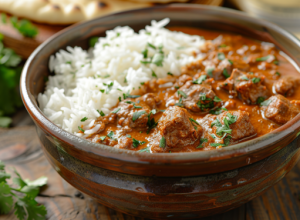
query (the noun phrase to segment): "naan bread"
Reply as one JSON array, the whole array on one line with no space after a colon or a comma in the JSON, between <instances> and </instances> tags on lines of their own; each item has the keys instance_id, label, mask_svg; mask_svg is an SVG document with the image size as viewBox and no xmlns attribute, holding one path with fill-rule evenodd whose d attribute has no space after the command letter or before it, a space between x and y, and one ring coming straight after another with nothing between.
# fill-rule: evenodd
<instances>
[{"instance_id":1,"label":"naan bread","mask_svg":"<svg viewBox=\"0 0 300 220\"><path fill-rule=\"evenodd\" d=\"M190 1L188 0L125 0L128 1L142 3L159 3L163 4L168 3L174 3L172 2L176 3L174 2L183 3Z\"/></svg>"},{"instance_id":2,"label":"naan bread","mask_svg":"<svg viewBox=\"0 0 300 220\"><path fill-rule=\"evenodd\" d=\"M11 14L20 17L22 17L42 23L59 24L69 24L105 15L109 13L125 10L147 7L154 5L150 3L140 3L127 1L117 0L0 0L0 10Z\"/></svg>"}]
</instances>

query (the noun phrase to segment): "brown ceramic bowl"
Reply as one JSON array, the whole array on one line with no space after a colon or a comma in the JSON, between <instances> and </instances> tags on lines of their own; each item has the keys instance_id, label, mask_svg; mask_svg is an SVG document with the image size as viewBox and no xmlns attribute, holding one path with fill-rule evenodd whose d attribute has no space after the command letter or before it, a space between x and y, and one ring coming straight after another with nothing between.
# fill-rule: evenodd
<instances>
[{"instance_id":1,"label":"brown ceramic bowl","mask_svg":"<svg viewBox=\"0 0 300 220\"><path fill-rule=\"evenodd\" d=\"M86 49L88 45L88 39L93 36L103 36L105 31L119 25L128 25L137 30L141 29L153 19L158 20L168 17L172 20L168 26L184 26L233 32L260 40L271 42L288 55L295 66L299 67L300 61L300 43L295 37L277 26L270 23L253 18L243 13L223 8L183 4L172 5L129 11L115 14L99 18L67 28L40 46L29 58L24 68L21 79L21 92L24 104L37 126L37 132L46 156L53 166L64 179L81 191L97 199L100 203L126 213L143 217L167 219L168 218L192 218L201 217L226 211L234 208L252 199L280 180L294 165L299 157L299 138L296 138L300 127L300 115L270 134L245 142L217 150L191 153L153 154L143 153L109 147L87 141L65 131L53 124L39 109L36 99L37 95L44 90L44 77L50 74L48 67L49 57L60 49L77 45Z\"/></svg>"}]
</instances>

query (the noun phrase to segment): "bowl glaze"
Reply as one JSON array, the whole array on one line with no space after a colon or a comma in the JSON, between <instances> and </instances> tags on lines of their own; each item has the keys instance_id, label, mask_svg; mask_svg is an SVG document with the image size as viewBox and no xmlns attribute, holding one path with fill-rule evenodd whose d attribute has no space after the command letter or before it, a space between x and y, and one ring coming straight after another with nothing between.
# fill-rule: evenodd
<instances>
[{"instance_id":1,"label":"bowl glaze","mask_svg":"<svg viewBox=\"0 0 300 220\"><path fill-rule=\"evenodd\" d=\"M36 99L37 95L44 90L44 78L50 74L48 67L49 57L60 49L64 49L68 46L80 46L87 50L88 44L88 39L93 36L105 36L105 31L115 27L128 25L136 30L141 29L153 19L158 20L168 17L172 20L168 26L184 26L232 32L260 40L271 42L290 57L290 61L299 69L300 63L300 44L297 38L277 26L267 22L258 20L240 12L223 8L185 4L163 6L122 12L99 18L67 28L38 47L26 62L21 78L21 95L26 108L36 125L39 138L46 156L53 166L64 179L81 191L97 199L100 203L129 214L152 218L192 218L201 217L226 211L234 208L252 199L277 182L293 167L299 157L299 139L297 135L300 129L300 115L271 133L252 140L217 150L191 153L173 153L149 154L114 148L90 142L67 132L58 127L45 117L39 108Z\"/></svg>"}]
</instances>

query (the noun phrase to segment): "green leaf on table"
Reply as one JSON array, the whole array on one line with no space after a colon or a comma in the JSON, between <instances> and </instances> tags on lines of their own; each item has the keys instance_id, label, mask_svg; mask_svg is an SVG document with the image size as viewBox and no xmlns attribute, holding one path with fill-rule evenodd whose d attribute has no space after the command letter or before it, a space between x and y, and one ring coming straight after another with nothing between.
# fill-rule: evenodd
<instances>
[{"instance_id":1,"label":"green leaf on table","mask_svg":"<svg viewBox=\"0 0 300 220\"><path fill-rule=\"evenodd\" d=\"M0 159L0 171L4 171L5 167L5 165ZM0 180L0 182L1 182L1 181Z\"/></svg>"},{"instance_id":2,"label":"green leaf on table","mask_svg":"<svg viewBox=\"0 0 300 220\"><path fill-rule=\"evenodd\" d=\"M18 200L21 202L19 204L24 206L27 211L28 216L27 217L28 220L44 220L47 213L46 207L42 205L38 205L38 203L32 198L27 196ZM23 215L21 209L19 214ZM21 203L22 202L24 203Z\"/></svg>"},{"instance_id":3,"label":"green leaf on table","mask_svg":"<svg viewBox=\"0 0 300 220\"><path fill-rule=\"evenodd\" d=\"M11 191L10 187L7 183L3 182L0 182L0 214L5 214L9 213L12 207L13 203L13 199L11 195Z\"/></svg>"},{"instance_id":4,"label":"green leaf on table","mask_svg":"<svg viewBox=\"0 0 300 220\"><path fill-rule=\"evenodd\" d=\"M34 25L28 20L26 19L22 19L19 21L18 22L18 18L14 17L13 16L10 20L11 23L16 30L24 36L26 37L33 38L38 34L38 28Z\"/></svg>"},{"instance_id":5,"label":"green leaf on table","mask_svg":"<svg viewBox=\"0 0 300 220\"><path fill-rule=\"evenodd\" d=\"M15 169L14 172L15 173L17 177L13 178L13 183L14 183L20 187L17 189L21 189L28 184L26 184L26 183L20 175Z\"/></svg>"},{"instance_id":6,"label":"green leaf on table","mask_svg":"<svg viewBox=\"0 0 300 220\"><path fill-rule=\"evenodd\" d=\"M41 177L33 181L28 180L30 179L25 179L24 181L28 186L41 187L47 184L48 178L44 176Z\"/></svg>"},{"instance_id":7,"label":"green leaf on table","mask_svg":"<svg viewBox=\"0 0 300 220\"><path fill-rule=\"evenodd\" d=\"M11 175L5 172L0 172L0 182L6 182L6 179L8 179L12 176Z\"/></svg>"},{"instance_id":8,"label":"green leaf on table","mask_svg":"<svg viewBox=\"0 0 300 220\"><path fill-rule=\"evenodd\" d=\"M89 45L90 47L94 47L97 42L98 42L99 38L100 37L93 37L89 39Z\"/></svg>"},{"instance_id":9,"label":"green leaf on table","mask_svg":"<svg viewBox=\"0 0 300 220\"><path fill-rule=\"evenodd\" d=\"M15 204L14 208L15 212L14 213L17 217L20 220L21 220L25 219L26 215L26 213L25 208L24 208L26 204L24 203L25 202L19 199Z\"/></svg>"},{"instance_id":10,"label":"green leaf on table","mask_svg":"<svg viewBox=\"0 0 300 220\"><path fill-rule=\"evenodd\" d=\"M29 186L27 185L23 187L20 191L20 192L24 193L28 196L34 198L38 195L39 191L39 188L35 186Z\"/></svg>"},{"instance_id":11,"label":"green leaf on table","mask_svg":"<svg viewBox=\"0 0 300 220\"><path fill-rule=\"evenodd\" d=\"M0 127L5 127L3 128L9 127L10 123L11 125L12 119L8 117L0 117Z\"/></svg>"}]
</instances>

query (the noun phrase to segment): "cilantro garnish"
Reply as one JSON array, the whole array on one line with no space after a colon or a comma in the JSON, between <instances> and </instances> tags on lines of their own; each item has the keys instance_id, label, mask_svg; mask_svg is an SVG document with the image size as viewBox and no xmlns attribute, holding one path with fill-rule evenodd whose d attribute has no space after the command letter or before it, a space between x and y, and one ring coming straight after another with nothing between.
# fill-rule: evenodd
<instances>
[{"instance_id":1,"label":"cilantro garnish","mask_svg":"<svg viewBox=\"0 0 300 220\"><path fill-rule=\"evenodd\" d=\"M100 115L101 116L105 116L105 112L104 114L103 111L101 111L97 110L97 111Z\"/></svg>"},{"instance_id":2,"label":"cilantro garnish","mask_svg":"<svg viewBox=\"0 0 300 220\"><path fill-rule=\"evenodd\" d=\"M11 176L11 175L5 172L5 167L4 163L0 160L0 214L8 214L13 209L16 216L19 220L28 219L28 220L37 219L45 219L47 211L44 205L40 205L36 202L35 198L38 194L42 186L46 185L47 181L47 177L41 177L36 180L32 181L25 179L25 181L15 169L16 177L12 180L18 187L14 187L8 184L7 181Z\"/></svg>"},{"instance_id":3,"label":"cilantro garnish","mask_svg":"<svg viewBox=\"0 0 300 220\"><path fill-rule=\"evenodd\" d=\"M156 50L156 48L153 44L149 43L147 43L147 46L152 48L152 49Z\"/></svg>"},{"instance_id":4,"label":"cilantro garnish","mask_svg":"<svg viewBox=\"0 0 300 220\"><path fill-rule=\"evenodd\" d=\"M123 97L124 99L131 98L137 98L141 96L139 95L132 95L128 93L130 92L125 93L127 94L123 93Z\"/></svg>"},{"instance_id":5,"label":"cilantro garnish","mask_svg":"<svg viewBox=\"0 0 300 220\"><path fill-rule=\"evenodd\" d=\"M273 101L269 99L267 100L266 100L260 103L260 106L267 106Z\"/></svg>"},{"instance_id":6,"label":"cilantro garnish","mask_svg":"<svg viewBox=\"0 0 300 220\"><path fill-rule=\"evenodd\" d=\"M211 77L213 77L213 72L215 68L210 68L206 70L207 74Z\"/></svg>"},{"instance_id":7,"label":"cilantro garnish","mask_svg":"<svg viewBox=\"0 0 300 220\"><path fill-rule=\"evenodd\" d=\"M226 44L222 44L218 46L221 48L224 48L228 46Z\"/></svg>"},{"instance_id":8,"label":"cilantro garnish","mask_svg":"<svg viewBox=\"0 0 300 220\"><path fill-rule=\"evenodd\" d=\"M81 119L81 122L83 122L87 120L89 118L85 117Z\"/></svg>"},{"instance_id":9,"label":"cilantro garnish","mask_svg":"<svg viewBox=\"0 0 300 220\"><path fill-rule=\"evenodd\" d=\"M174 76L171 72L168 72L167 75Z\"/></svg>"},{"instance_id":10,"label":"cilantro garnish","mask_svg":"<svg viewBox=\"0 0 300 220\"><path fill-rule=\"evenodd\" d=\"M99 37L91 37L89 40L89 45L90 47L94 47L95 45L98 41Z\"/></svg>"},{"instance_id":11,"label":"cilantro garnish","mask_svg":"<svg viewBox=\"0 0 300 220\"><path fill-rule=\"evenodd\" d=\"M276 65L279 65L279 61L277 60L276 60L272 62Z\"/></svg>"},{"instance_id":12,"label":"cilantro garnish","mask_svg":"<svg viewBox=\"0 0 300 220\"><path fill-rule=\"evenodd\" d=\"M195 120L193 118L189 118L189 119L191 122L196 124L199 125L199 123Z\"/></svg>"},{"instance_id":13,"label":"cilantro garnish","mask_svg":"<svg viewBox=\"0 0 300 220\"><path fill-rule=\"evenodd\" d=\"M111 139L116 140L118 139L114 138L114 133L115 132L111 131L107 134L107 138L108 137Z\"/></svg>"},{"instance_id":14,"label":"cilantro garnish","mask_svg":"<svg viewBox=\"0 0 300 220\"><path fill-rule=\"evenodd\" d=\"M103 141L104 139L105 141L106 136L101 136L99 139Z\"/></svg>"},{"instance_id":15,"label":"cilantro garnish","mask_svg":"<svg viewBox=\"0 0 300 220\"><path fill-rule=\"evenodd\" d=\"M136 148L140 145L142 145L146 143L145 141L139 141L134 138L132 139L133 141L133 147Z\"/></svg>"},{"instance_id":16,"label":"cilantro garnish","mask_svg":"<svg viewBox=\"0 0 300 220\"><path fill-rule=\"evenodd\" d=\"M213 100L215 102L221 102L222 101L219 97L215 96Z\"/></svg>"},{"instance_id":17,"label":"cilantro garnish","mask_svg":"<svg viewBox=\"0 0 300 220\"><path fill-rule=\"evenodd\" d=\"M178 95L184 96L182 97L187 98L186 92L185 94L183 91L178 90L178 92L177 90Z\"/></svg>"},{"instance_id":18,"label":"cilantro garnish","mask_svg":"<svg viewBox=\"0 0 300 220\"><path fill-rule=\"evenodd\" d=\"M202 75L196 80L191 81L195 84L202 84L202 82L204 82L206 80L207 76L206 75Z\"/></svg>"},{"instance_id":19,"label":"cilantro garnish","mask_svg":"<svg viewBox=\"0 0 300 220\"><path fill-rule=\"evenodd\" d=\"M208 141L209 140L205 138L201 138L200 141L200 145L197 147L195 148L203 148L202 143L203 145L203 143Z\"/></svg>"},{"instance_id":20,"label":"cilantro garnish","mask_svg":"<svg viewBox=\"0 0 300 220\"><path fill-rule=\"evenodd\" d=\"M228 111L226 108L223 107L219 108L213 109L208 112L211 114L218 115L222 113L222 109L224 111Z\"/></svg>"},{"instance_id":21,"label":"cilantro garnish","mask_svg":"<svg viewBox=\"0 0 300 220\"><path fill-rule=\"evenodd\" d=\"M266 56L264 57L256 58L256 61L264 61L268 60L270 56Z\"/></svg>"},{"instance_id":22,"label":"cilantro garnish","mask_svg":"<svg viewBox=\"0 0 300 220\"><path fill-rule=\"evenodd\" d=\"M150 133L151 129L155 128L157 126L158 122L157 121L156 123L154 118L150 119L151 115L154 114L152 115L156 114L156 110L154 108L153 111L152 109L148 115L148 119L147 124L148 127L147 132L148 135Z\"/></svg>"},{"instance_id":23,"label":"cilantro garnish","mask_svg":"<svg viewBox=\"0 0 300 220\"><path fill-rule=\"evenodd\" d=\"M229 59L228 58L228 62L232 65L233 65L233 61Z\"/></svg>"},{"instance_id":24,"label":"cilantro garnish","mask_svg":"<svg viewBox=\"0 0 300 220\"><path fill-rule=\"evenodd\" d=\"M244 80L248 81L250 79L246 76L244 75L240 77L243 81Z\"/></svg>"},{"instance_id":25,"label":"cilantro garnish","mask_svg":"<svg viewBox=\"0 0 300 220\"><path fill-rule=\"evenodd\" d=\"M78 125L78 129L82 132L84 133L86 131L84 129L79 126Z\"/></svg>"},{"instance_id":26,"label":"cilantro garnish","mask_svg":"<svg viewBox=\"0 0 300 220\"><path fill-rule=\"evenodd\" d=\"M133 113L132 121L134 122L134 121L138 119L141 115L146 114L146 111L142 110L144 111L138 111Z\"/></svg>"},{"instance_id":27,"label":"cilantro garnish","mask_svg":"<svg viewBox=\"0 0 300 220\"><path fill-rule=\"evenodd\" d=\"M220 60L224 60L225 58L225 54L221 52L217 54L218 59Z\"/></svg>"},{"instance_id":28,"label":"cilantro garnish","mask_svg":"<svg viewBox=\"0 0 300 220\"><path fill-rule=\"evenodd\" d=\"M144 49L141 53L142 53L144 59L147 58L148 54L148 49Z\"/></svg>"},{"instance_id":29,"label":"cilantro garnish","mask_svg":"<svg viewBox=\"0 0 300 220\"><path fill-rule=\"evenodd\" d=\"M259 83L261 79L257 77L253 77L255 78L252 78L252 82L255 83Z\"/></svg>"},{"instance_id":30,"label":"cilantro garnish","mask_svg":"<svg viewBox=\"0 0 300 220\"><path fill-rule=\"evenodd\" d=\"M160 140L159 145L160 148L165 148L166 144L166 140L163 136Z\"/></svg>"},{"instance_id":31,"label":"cilantro garnish","mask_svg":"<svg viewBox=\"0 0 300 220\"><path fill-rule=\"evenodd\" d=\"M156 73L152 70L152 76L157 78L157 77Z\"/></svg>"},{"instance_id":32,"label":"cilantro garnish","mask_svg":"<svg viewBox=\"0 0 300 220\"><path fill-rule=\"evenodd\" d=\"M107 94L111 91L114 84L112 81L110 84L108 84L102 83L107 86L106 94Z\"/></svg>"},{"instance_id":33,"label":"cilantro garnish","mask_svg":"<svg viewBox=\"0 0 300 220\"><path fill-rule=\"evenodd\" d=\"M122 108L117 108L113 110L112 113L116 113Z\"/></svg>"},{"instance_id":34,"label":"cilantro garnish","mask_svg":"<svg viewBox=\"0 0 300 220\"><path fill-rule=\"evenodd\" d=\"M257 100L257 104L259 104L259 105L266 99L263 97L258 97Z\"/></svg>"},{"instance_id":35,"label":"cilantro garnish","mask_svg":"<svg viewBox=\"0 0 300 220\"><path fill-rule=\"evenodd\" d=\"M163 66L163 62L164 56L162 53L158 53L154 54L154 55L152 59L152 63L156 65L157 66Z\"/></svg>"},{"instance_id":36,"label":"cilantro garnish","mask_svg":"<svg viewBox=\"0 0 300 220\"><path fill-rule=\"evenodd\" d=\"M229 78L230 76L230 75L225 67L223 70L223 75L225 78Z\"/></svg>"},{"instance_id":37,"label":"cilantro garnish","mask_svg":"<svg viewBox=\"0 0 300 220\"><path fill-rule=\"evenodd\" d=\"M24 36L26 37L33 38L38 34L38 28L32 24L29 20L23 19L22 19L19 21L17 17L11 17L10 21L13 27L20 33Z\"/></svg>"},{"instance_id":38,"label":"cilantro garnish","mask_svg":"<svg viewBox=\"0 0 300 220\"><path fill-rule=\"evenodd\" d=\"M279 76L282 75L277 71L275 74Z\"/></svg>"},{"instance_id":39,"label":"cilantro garnish","mask_svg":"<svg viewBox=\"0 0 300 220\"><path fill-rule=\"evenodd\" d=\"M211 127L215 126L217 127L216 134L219 136L223 136L225 134L231 134L232 131L229 126L237 121L237 116L235 116L229 113L227 113L226 118L225 116L223 120L224 124L224 125L220 122L218 118L216 118L216 120L211 123Z\"/></svg>"},{"instance_id":40,"label":"cilantro garnish","mask_svg":"<svg viewBox=\"0 0 300 220\"><path fill-rule=\"evenodd\" d=\"M179 86L175 86L175 89L179 89L180 87Z\"/></svg>"},{"instance_id":41,"label":"cilantro garnish","mask_svg":"<svg viewBox=\"0 0 300 220\"><path fill-rule=\"evenodd\" d=\"M140 150L138 151L140 152L144 152L151 153L148 145L147 147Z\"/></svg>"},{"instance_id":42,"label":"cilantro garnish","mask_svg":"<svg viewBox=\"0 0 300 220\"><path fill-rule=\"evenodd\" d=\"M101 88L100 92L103 93L106 91L102 89Z\"/></svg>"}]
</instances>

